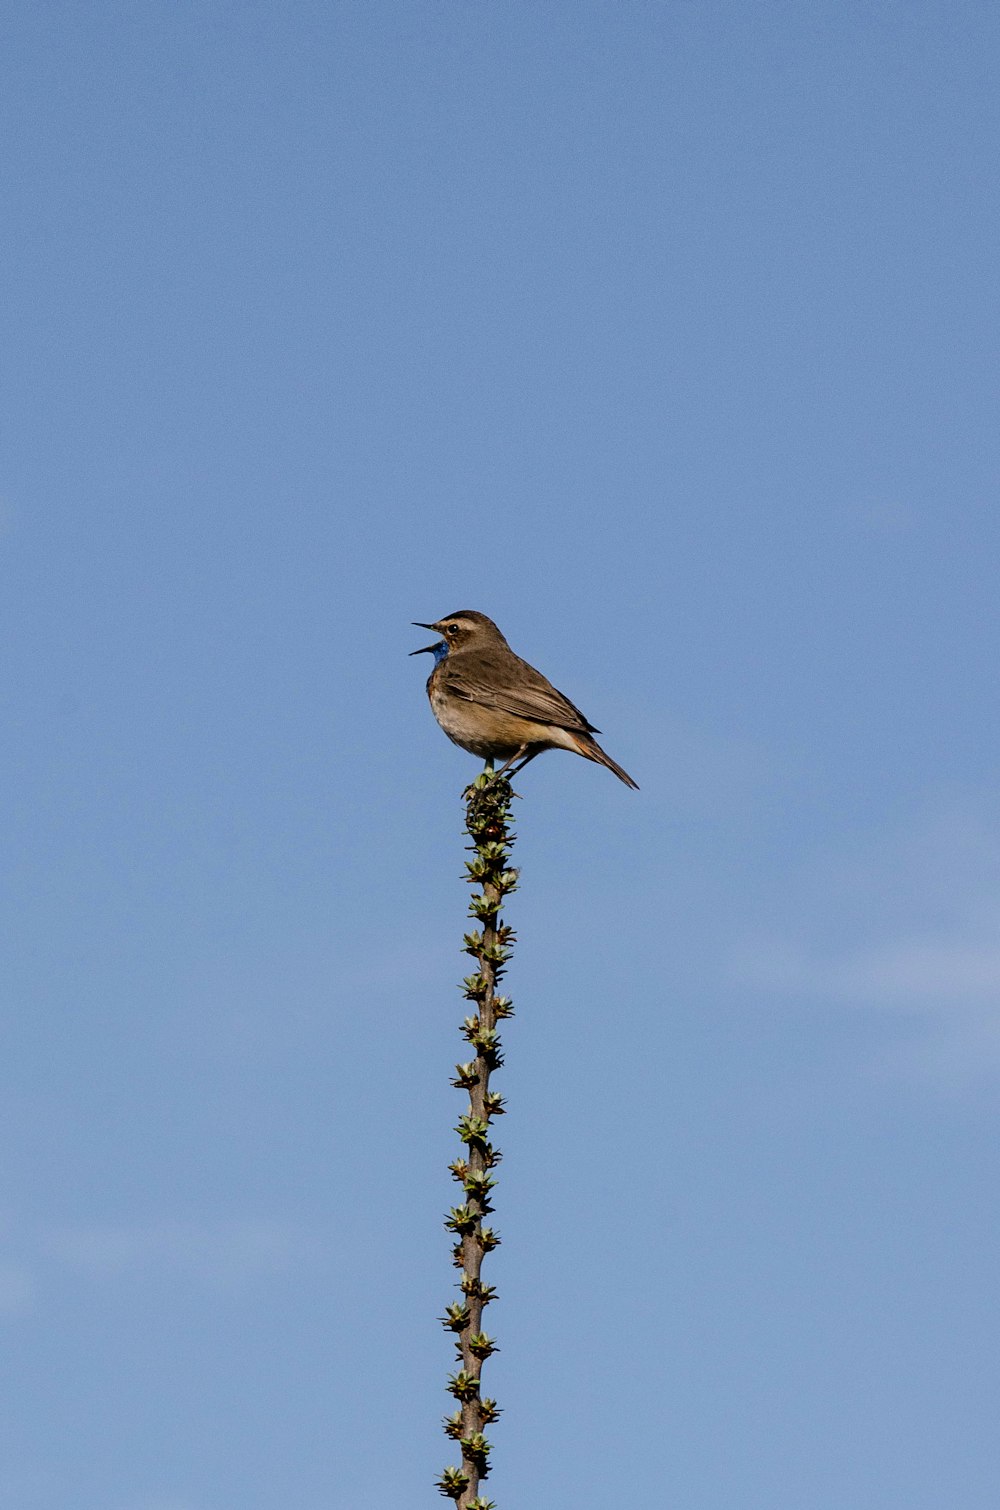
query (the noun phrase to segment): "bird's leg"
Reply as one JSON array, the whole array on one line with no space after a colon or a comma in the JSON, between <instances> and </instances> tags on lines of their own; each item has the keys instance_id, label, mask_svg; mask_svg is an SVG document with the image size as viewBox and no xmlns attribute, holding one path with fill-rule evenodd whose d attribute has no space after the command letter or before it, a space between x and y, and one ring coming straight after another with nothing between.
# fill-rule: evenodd
<instances>
[{"instance_id":1,"label":"bird's leg","mask_svg":"<svg viewBox=\"0 0 1000 1510\"><path fill-rule=\"evenodd\" d=\"M523 770L527 764L543 752L543 747L534 747L517 766L508 773L512 776Z\"/></svg>"},{"instance_id":2,"label":"bird's leg","mask_svg":"<svg viewBox=\"0 0 1000 1510\"><path fill-rule=\"evenodd\" d=\"M495 777L501 777L507 774L513 765L524 753L528 745L522 745L495 773Z\"/></svg>"},{"instance_id":3,"label":"bird's leg","mask_svg":"<svg viewBox=\"0 0 1000 1510\"><path fill-rule=\"evenodd\" d=\"M512 776L521 770L541 752L541 748L523 744L515 753L500 769L496 774Z\"/></svg>"}]
</instances>

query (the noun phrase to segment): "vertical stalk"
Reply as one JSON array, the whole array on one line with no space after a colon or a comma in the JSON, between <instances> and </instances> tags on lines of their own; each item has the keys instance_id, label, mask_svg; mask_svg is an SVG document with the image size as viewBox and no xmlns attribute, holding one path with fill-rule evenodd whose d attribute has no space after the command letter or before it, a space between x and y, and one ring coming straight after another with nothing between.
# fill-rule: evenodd
<instances>
[{"instance_id":1,"label":"vertical stalk","mask_svg":"<svg viewBox=\"0 0 1000 1510\"><path fill-rule=\"evenodd\" d=\"M468 1092L469 1104L456 1127L466 1152L448 1167L465 1194L463 1203L451 1209L444 1225L455 1235L453 1262L460 1271L461 1300L447 1306L442 1322L454 1335L458 1367L447 1384L459 1407L444 1420L445 1432L462 1447L461 1466L446 1468L438 1482L439 1492L455 1501L460 1510L493 1510L493 1502L479 1496L480 1482L488 1476L491 1446L484 1429L499 1417L497 1402L481 1394L482 1364L496 1349L496 1341L483 1330L483 1312L497 1292L480 1277L484 1256L499 1244L499 1238L482 1220L492 1212L491 1193L497 1181L493 1173L502 1156L490 1140L490 1123L505 1110L502 1097L490 1088L490 1075L503 1063L497 1023L514 1014L510 999L496 992L511 952L514 931L500 921L503 899L517 886L517 871L510 867L510 805L513 795L508 780L486 769L467 790L466 828L475 857L466 863L469 883L480 889L472 896L469 911L481 926L465 936L463 948L476 960L477 970L463 981L464 997L474 1005L474 1015L466 1016L461 1032L476 1052L475 1059L457 1065L453 1085Z\"/></svg>"}]
</instances>

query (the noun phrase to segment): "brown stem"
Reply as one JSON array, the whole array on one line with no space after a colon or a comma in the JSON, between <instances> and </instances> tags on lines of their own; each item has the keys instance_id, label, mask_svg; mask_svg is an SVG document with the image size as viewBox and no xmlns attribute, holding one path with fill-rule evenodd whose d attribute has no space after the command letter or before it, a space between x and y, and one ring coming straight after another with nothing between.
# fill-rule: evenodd
<instances>
[{"instance_id":1,"label":"brown stem","mask_svg":"<svg viewBox=\"0 0 1000 1510\"><path fill-rule=\"evenodd\" d=\"M500 919L503 898L516 887L516 873L509 866L510 849L509 810L512 794L508 781L487 771L468 791L466 825L476 857L467 866L471 883L482 887L469 906L482 928L466 936L465 949L476 960L477 970L464 982L466 998L475 1003L475 1016L468 1016L462 1030L476 1049L475 1060L459 1066L455 1084L469 1092L469 1106L458 1127L469 1152L450 1167L463 1189L464 1203L451 1211L448 1224L458 1237L452 1257L461 1274L462 1301L448 1310L443 1323L455 1333L459 1372L449 1385L459 1402L459 1411L445 1422L449 1435L459 1441L462 1451L461 1468L446 1470L438 1487L463 1510L482 1510L489 1502L479 1498L479 1483L489 1475L489 1447L484 1430L498 1415L495 1404L481 1395L482 1365L495 1346L483 1329L483 1312L493 1293L481 1280L484 1255L500 1241L482 1221L491 1212L490 1192L500 1155L489 1139L491 1120L503 1111L502 1100L489 1090L491 1073L502 1062L496 1024L513 1013L508 999L497 994L514 934Z\"/></svg>"}]
</instances>

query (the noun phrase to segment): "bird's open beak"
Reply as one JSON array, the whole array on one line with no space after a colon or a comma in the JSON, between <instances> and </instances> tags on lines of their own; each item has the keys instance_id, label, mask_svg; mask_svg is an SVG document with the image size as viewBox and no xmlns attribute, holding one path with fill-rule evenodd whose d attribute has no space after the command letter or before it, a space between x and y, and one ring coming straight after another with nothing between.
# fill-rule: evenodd
<instances>
[{"instance_id":1,"label":"bird's open beak","mask_svg":"<svg viewBox=\"0 0 1000 1510\"><path fill-rule=\"evenodd\" d=\"M419 649L409 653L411 656L417 654L434 652L437 649L440 642L436 643ZM431 630L435 630L437 626L431 623L425 623L418 621L413 621L415 627L420 627Z\"/></svg>"}]
</instances>

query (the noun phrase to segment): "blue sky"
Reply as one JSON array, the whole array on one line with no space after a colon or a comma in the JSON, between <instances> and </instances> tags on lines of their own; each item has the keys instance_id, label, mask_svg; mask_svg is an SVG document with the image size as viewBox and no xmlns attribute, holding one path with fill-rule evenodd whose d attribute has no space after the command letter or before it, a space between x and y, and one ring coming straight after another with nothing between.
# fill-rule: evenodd
<instances>
[{"instance_id":1,"label":"blue sky","mask_svg":"<svg viewBox=\"0 0 1000 1510\"><path fill-rule=\"evenodd\" d=\"M695 1510L988 1510L997 1486L996 1158L1000 1059L1000 797L998 793L997 8L989 4L443 0L3 7L4 333L0 537L4 658L0 1272L5 1436L0 1502L14 1510L330 1510L434 1504L450 1348L437 1322L454 1281L441 1216L450 1199L464 909L460 790L477 767L432 722L410 621L476 607L588 714L642 791L557 753L522 775L507 1068L492 1387L503 1406L490 1489L500 1506L648 1504Z\"/></svg>"}]
</instances>

